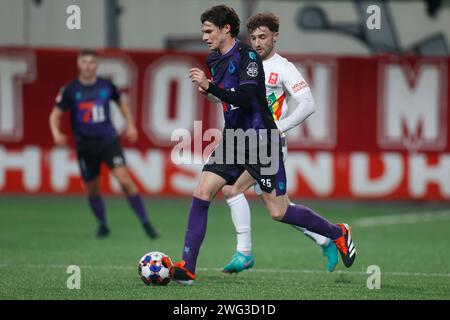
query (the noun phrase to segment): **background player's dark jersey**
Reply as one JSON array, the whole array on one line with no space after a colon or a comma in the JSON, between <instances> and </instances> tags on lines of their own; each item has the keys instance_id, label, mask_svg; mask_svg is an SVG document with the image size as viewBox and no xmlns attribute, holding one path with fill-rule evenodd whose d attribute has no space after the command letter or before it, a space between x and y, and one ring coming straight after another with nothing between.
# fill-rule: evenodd
<instances>
[{"instance_id":1,"label":"background player's dark jersey","mask_svg":"<svg viewBox=\"0 0 450 320\"><path fill-rule=\"evenodd\" d=\"M77 143L87 140L93 139L110 140L117 138L117 133L112 123L110 116L110 101L112 100L119 103L120 98L120 94L112 82L99 76L94 84L88 85L84 85L77 79L64 86L60 91L56 100L56 107L64 111L70 110L71 114L71 119L72 131L75 137Z\"/></svg>"},{"instance_id":2,"label":"background player's dark jersey","mask_svg":"<svg viewBox=\"0 0 450 320\"><path fill-rule=\"evenodd\" d=\"M252 98L252 102L250 106L234 106L222 101L225 121L225 125L224 129L236 129L240 128L244 130L251 129L276 129L277 127L274 121L267 103L264 71L262 61L258 54L249 46L236 40L236 43L230 51L223 55L216 51L210 54L207 59L207 65L211 73L214 84L223 89L234 91L241 85L246 84L253 84L257 86L257 92L256 96Z\"/></svg>"}]
</instances>

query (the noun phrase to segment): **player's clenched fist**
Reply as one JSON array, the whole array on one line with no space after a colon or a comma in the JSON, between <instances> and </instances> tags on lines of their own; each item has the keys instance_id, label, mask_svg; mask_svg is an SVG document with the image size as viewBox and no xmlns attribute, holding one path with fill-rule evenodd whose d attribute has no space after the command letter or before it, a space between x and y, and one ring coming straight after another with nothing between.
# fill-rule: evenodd
<instances>
[{"instance_id":1,"label":"player's clenched fist","mask_svg":"<svg viewBox=\"0 0 450 320\"><path fill-rule=\"evenodd\" d=\"M196 83L200 88L206 91L209 87L209 82L207 78L205 73L201 70L197 68L193 68L189 70L189 76L192 82Z\"/></svg>"},{"instance_id":2,"label":"player's clenched fist","mask_svg":"<svg viewBox=\"0 0 450 320\"><path fill-rule=\"evenodd\" d=\"M131 143L135 143L137 141L138 137L138 132L135 126L133 125L128 125L125 133L126 137Z\"/></svg>"}]
</instances>

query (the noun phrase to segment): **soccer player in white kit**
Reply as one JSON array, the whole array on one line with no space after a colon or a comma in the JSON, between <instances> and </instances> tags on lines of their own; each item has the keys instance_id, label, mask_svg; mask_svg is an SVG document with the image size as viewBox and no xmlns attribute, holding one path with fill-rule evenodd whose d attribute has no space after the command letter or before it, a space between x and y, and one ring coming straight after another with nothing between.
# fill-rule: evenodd
<instances>
[{"instance_id":1,"label":"soccer player in white kit","mask_svg":"<svg viewBox=\"0 0 450 320\"><path fill-rule=\"evenodd\" d=\"M279 36L279 19L274 13L259 13L249 18L247 26L252 46L263 59L267 100L279 130L284 134L289 130L299 125L315 111L314 101L309 86L297 68L290 62L275 51L275 45ZM226 186L222 189L231 210L232 219L237 233L237 250L228 264L223 268L223 272L230 273L236 273L253 267L254 259L251 253L252 244L251 240L250 209L243 192L253 185L257 194L261 196L261 191L252 176L245 171L233 186ZM293 226L311 239L322 248L323 253L327 258L327 270L331 272L335 269L338 259L338 252L335 244L330 239L300 227ZM283 143L283 158L286 159L287 147ZM292 111L288 116L288 103Z\"/></svg>"}]
</instances>

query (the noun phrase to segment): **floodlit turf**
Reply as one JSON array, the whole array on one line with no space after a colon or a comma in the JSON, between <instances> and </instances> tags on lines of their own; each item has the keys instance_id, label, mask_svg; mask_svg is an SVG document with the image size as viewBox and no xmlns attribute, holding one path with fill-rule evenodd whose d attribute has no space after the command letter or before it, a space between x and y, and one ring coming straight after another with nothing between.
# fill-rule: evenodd
<instances>
[{"instance_id":1,"label":"floodlit turf","mask_svg":"<svg viewBox=\"0 0 450 320\"><path fill-rule=\"evenodd\" d=\"M145 200L152 219L163 236L157 241L149 241L123 198L106 198L109 222L112 232L108 239L98 240L94 238L95 224L84 198L44 197L10 197L0 196L0 299L302 299L450 299L450 256L448 246L450 239L450 219L447 214L423 223L415 222L382 226L353 227L358 256L355 265L349 270L340 263L337 270L330 274L325 271L326 260L321 256L320 247L291 227L271 220L259 201L251 201L255 268L237 275L221 274L220 269L234 253L235 236L228 209L223 200L214 202L210 210L208 229L198 262L198 280L193 287L182 287L173 282L166 287L146 287L137 276L137 262L144 253L154 250L163 251L177 261L180 256L190 200ZM333 221L355 223L361 218L417 212L450 210L450 206L400 204L310 202L309 205ZM370 265L378 265L381 269L381 290L369 290L366 285L367 279L366 269ZM81 269L81 290L69 290L66 286L68 265L78 265Z\"/></svg>"}]
</instances>

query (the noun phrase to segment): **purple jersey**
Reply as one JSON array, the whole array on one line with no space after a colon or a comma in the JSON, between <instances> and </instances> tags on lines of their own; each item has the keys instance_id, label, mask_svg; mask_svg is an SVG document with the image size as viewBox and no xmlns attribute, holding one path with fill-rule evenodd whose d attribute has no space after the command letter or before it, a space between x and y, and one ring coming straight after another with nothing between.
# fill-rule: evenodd
<instances>
[{"instance_id":1,"label":"purple jersey","mask_svg":"<svg viewBox=\"0 0 450 320\"><path fill-rule=\"evenodd\" d=\"M110 114L110 101L112 100L119 104L120 98L120 93L111 81L98 77L95 83L88 85L84 85L77 79L62 88L59 93L56 99L56 107L64 111L70 110L71 114L71 119L72 131L75 137L77 143L87 139L92 139L111 140L117 138L117 133L111 121Z\"/></svg>"},{"instance_id":2,"label":"purple jersey","mask_svg":"<svg viewBox=\"0 0 450 320\"><path fill-rule=\"evenodd\" d=\"M216 51L210 54L207 59L207 65L211 73L213 79L213 83L219 87L226 90L235 91L240 85L249 84L257 86L257 93L252 99L251 106L234 106L222 101L225 121L225 125L224 129L275 129L277 128L268 106L266 97L265 78L262 61L258 54L249 46L237 40L232 49L223 55Z\"/></svg>"}]
</instances>

